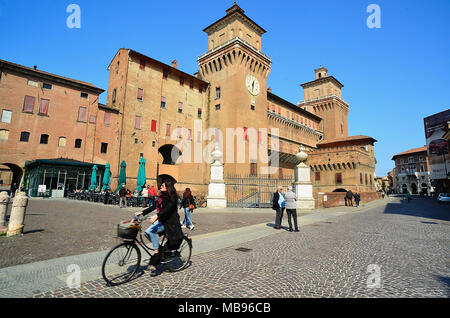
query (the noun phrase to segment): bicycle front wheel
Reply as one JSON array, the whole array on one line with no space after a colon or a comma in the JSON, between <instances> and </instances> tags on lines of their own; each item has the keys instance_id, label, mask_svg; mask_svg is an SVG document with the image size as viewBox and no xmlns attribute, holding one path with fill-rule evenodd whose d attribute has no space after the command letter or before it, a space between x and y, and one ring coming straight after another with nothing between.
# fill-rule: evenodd
<instances>
[{"instance_id":1,"label":"bicycle front wheel","mask_svg":"<svg viewBox=\"0 0 450 318\"><path fill-rule=\"evenodd\" d=\"M102 274L105 281L111 286L115 286L123 284L129 281L135 274L139 268L141 259L141 253L136 244L125 242L117 246L110 251L105 258L102 265Z\"/></svg>"},{"instance_id":2,"label":"bicycle front wheel","mask_svg":"<svg viewBox=\"0 0 450 318\"><path fill-rule=\"evenodd\" d=\"M170 272L177 272L182 270L186 268L189 264L191 258L192 250L192 242L190 238L184 236L182 242L180 246L177 250L171 251L163 252L163 259L161 262L166 269Z\"/></svg>"}]
</instances>

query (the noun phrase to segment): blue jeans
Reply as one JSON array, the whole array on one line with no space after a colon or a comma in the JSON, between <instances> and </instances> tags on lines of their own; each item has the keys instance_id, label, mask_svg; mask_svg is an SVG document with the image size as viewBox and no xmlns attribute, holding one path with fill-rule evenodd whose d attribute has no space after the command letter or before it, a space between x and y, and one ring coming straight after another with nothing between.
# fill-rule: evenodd
<instances>
[{"instance_id":1,"label":"blue jeans","mask_svg":"<svg viewBox=\"0 0 450 318\"><path fill-rule=\"evenodd\" d=\"M183 225L188 226L188 222L191 225L193 225L190 215L190 211L188 206L187 208L184 208L185 212L185 219L183 223Z\"/></svg>"},{"instance_id":2,"label":"blue jeans","mask_svg":"<svg viewBox=\"0 0 450 318\"><path fill-rule=\"evenodd\" d=\"M159 240L158 233L164 232L164 228L163 224L159 221L156 221L155 223L148 228L145 232L146 237L150 239L153 245L153 247L155 250L159 249Z\"/></svg>"}]
</instances>

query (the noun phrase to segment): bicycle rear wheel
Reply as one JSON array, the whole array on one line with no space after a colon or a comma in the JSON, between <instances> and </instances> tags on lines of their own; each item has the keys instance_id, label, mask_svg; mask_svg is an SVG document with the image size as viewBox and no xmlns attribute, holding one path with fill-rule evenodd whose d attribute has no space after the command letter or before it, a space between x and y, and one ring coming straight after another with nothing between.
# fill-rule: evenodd
<instances>
[{"instance_id":1,"label":"bicycle rear wheel","mask_svg":"<svg viewBox=\"0 0 450 318\"><path fill-rule=\"evenodd\" d=\"M164 267L170 272L177 272L182 270L186 268L190 261L192 253L192 242L190 238L184 236L182 242L180 246L177 250L173 251L169 251L163 252L163 259L161 262Z\"/></svg>"},{"instance_id":2,"label":"bicycle rear wheel","mask_svg":"<svg viewBox=\"0 0 450 318\"><path fill-rule=\"evenodd\" d=\"M139 248L133 243L129 242L125 242L115 247L108 253L103 262L102 267L102 274L105 281L111 286L115 286L123 284L129 281L135 274L139 268L141 259L141 253Z\"/></svg>"}]
</instances>

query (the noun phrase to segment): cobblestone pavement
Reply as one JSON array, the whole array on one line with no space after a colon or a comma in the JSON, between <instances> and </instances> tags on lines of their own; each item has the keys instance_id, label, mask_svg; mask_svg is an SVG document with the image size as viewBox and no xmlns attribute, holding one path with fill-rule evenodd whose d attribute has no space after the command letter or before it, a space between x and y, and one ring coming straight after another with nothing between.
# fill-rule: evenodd
<instances>
[{"instance_id":1,"label":"cobblestone pavement","mask_svg":"<svg viewBox=\"0 0 450 318\"><path fill-rule=\"evenodd\" d=\"M112 249L118 242L116 235L116 230L118 222L132 218L134 212L143 210L138 208L129 208L123 209L113 206L104 206L103 204L69 200L45 200L35 199L29 201L25 221L24 235L9 237L0 237L0 268L24 264L56 258ZM212 213L196 212L202 210L198 210L191 215L195 226L195 231L184 230L193 235L197 235L267 222L274 222L274 213L270 210L259 213ZM184 213L180 213L180 217L184 220Z\"/></svg>"},{"instance_id":2,"label":"cobblestone pavement","mask_svg":"<svg viewBox=\"0 0 450 318\"><path fill-rule=\"evenodd\" d=\"M35 295L35 297L94 297L209 298L248 297L252 298L319 297L439 297L448 298L450 294L450 227L450 209L448 205L442 207L430 199L415 199L409 204L396 197L386 205L363 212L350 213L330 220L303 226L299 234L274 230L274 235L228 248L194 256L190 268L178 273L163 273L159 276L152 278L147 270L143 270L137 278L123 286L109 287L100 279L82 284L80 289L63 288ZM372 263L380 267L380 288L368 288L368 283L377 282L367 278L373 273L367 270ZM249 248L246 253L235 250L240 247Z\"/></svg>"}]
</instances>

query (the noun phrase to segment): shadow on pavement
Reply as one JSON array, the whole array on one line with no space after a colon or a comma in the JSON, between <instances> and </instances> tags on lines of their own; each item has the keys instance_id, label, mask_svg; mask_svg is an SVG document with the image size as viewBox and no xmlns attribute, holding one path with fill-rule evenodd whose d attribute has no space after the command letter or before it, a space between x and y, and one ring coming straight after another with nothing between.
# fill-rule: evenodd
<instances>
[{"instance_id":1,"label":"shadow on pavement","mask_svg":"<svg viewBox=\"0 0 450 318\"><path fill-rule=\"evenodd\" d=\"M450 277L441 276L437 275L434 275L435 278L439 281L445 285L447 293L447 296L450 296Z\"/></svg>"},{"instance_id":2,"label":"shadow on pavement","mask_svg":"<svg viewBox=\"0 0 450 318\"><path fill-rule=\"evenodd\" d=\"M392 214L405 215L439 220L450 221L450 210L449 206L439 204L434 200L430 198L414 198L409 202L405 199L395 203L388 203L384 211L385 214ZM433 222L421 222L427 224L438 224Z\"/></svg>"}]
</instances>

